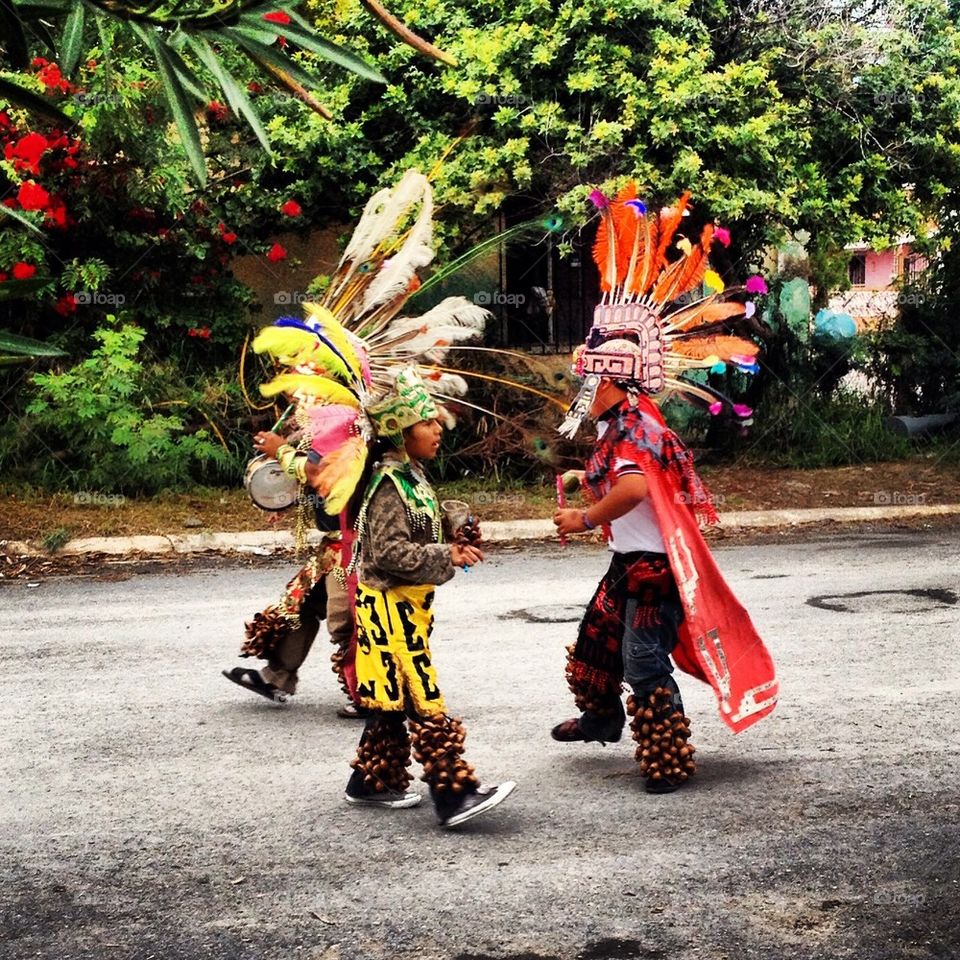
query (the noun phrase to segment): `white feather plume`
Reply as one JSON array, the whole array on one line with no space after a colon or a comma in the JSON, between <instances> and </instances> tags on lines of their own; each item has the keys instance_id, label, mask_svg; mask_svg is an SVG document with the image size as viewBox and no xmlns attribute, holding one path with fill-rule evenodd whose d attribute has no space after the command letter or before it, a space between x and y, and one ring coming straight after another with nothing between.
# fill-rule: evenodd
<instances>
[{"instance_id":1,"label":"white feather plume","mask_svg":"<svg viewBox=\"0 0 960 960\"><path fill-rule=\"evenodd\" d=\"M391 323L382 335L382 339L372 350L379 356L392 356L400 358L422 358L428 362L439 363L443 361L451 345L477 339L482 336L486 323L490 316L489 311L472 303L463 297L449 297L419 318L399 318Z\"/></svg>"},{"instance_id":2,"label":"white feather plume","mask_svg":"<svg viewBox=\"0 0 960 960\"><path fill-rule=\"evenodd\" d=\"M421 207L415 222L402 246L383 266L367 287L363 302L363 311L368 312L381 305L390 302L408 290L410 283L418 268L428 265L435 255L431 245L433 208L432 193L427 188L422 195Z\"/></svg>"},{"instance_id":3,"label":"white feather plume","mask_svg":"<svg viewBox=\"0 0 960 960\"><path fill-rule=\"evenodd\" d=\"M478 334L482 334L491 315L488 310L471 302L461 295L446 298L433 308L418 318L400 317L391 322L382 335L382 339L389 340L413 330L441 326L455 325L470 328Z\"/></svg>"},{"instance_id":4,"label":"white feather plume","mask_svg":"<svg viewBox=\"0 0 960 960\"><path fill-rule=\"evenodd\" d=\"M468 384L461 376L454 374L437 371L429 367L420 367L418 372L430 392L446 397L464 396L468 391Z\"/></svg>"},{"instance_id":5,"label":"white feather plume","mask_svg":"<svg viewBox=\"0 0 960 960\"><path fill-rule=\"evenodd\" d=\"M367 260L383 237L383 222L386 218L390 199L394 191L394 188L385 188L375 193L367 202L360 219L351 236L338 266L340 267L352 260Z\"/></svg>"}]
</instances>

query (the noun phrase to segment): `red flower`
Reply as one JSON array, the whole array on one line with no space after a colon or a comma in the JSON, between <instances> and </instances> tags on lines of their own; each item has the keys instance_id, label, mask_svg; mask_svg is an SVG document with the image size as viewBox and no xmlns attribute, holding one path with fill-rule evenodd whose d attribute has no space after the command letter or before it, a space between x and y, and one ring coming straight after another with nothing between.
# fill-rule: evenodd
<instances>
[{"instance_id":1,"label":"red flower","mask_svg":"<svg viewBox=\"0 0 960 960\"><path fill-rule=\"evenodd\" d=\"M61 196L54 196L51 200L47 210L48 220L51 224L59 228L63 229L67 228L68 220L67 210Z\"/></svg>"},{"instance_id":2,"label":"red flower","mask_svg":"<svg viewBox=\"0 0 960 960\"><path fill-rule=\"evenodd\" d=\"M285 48L287 45L287 39L282 36L277 36L277 43L281 48Z\"/></svg>"},{"instance_id":3,"label":"red flower","mask_svg":"<svg viewBox=\"0 0 960 960\"><path fill-rule=\"evenodd\" d=\"M189 328L187 332L187 336L205 339L210 339L211 335L211 329L208 327L202 327L200 328Z\"/></svg>"},{"instance_id":4,"label":"red flower","mask_svg":"<svg viewBox=\"0 0 960 960\"><path fill-rule=\"evenodd\" d=\"M286 25L291 22L291 16L284 11L275 11L263 15L262 19L265 21L277 24Z\"/></svg>"},{"instance_id":5,"label":"red flower","mask_svg":"<svg viewBox=\"0 0 960 960\"><path fill-rule=\"evenodd\" d=\"M50 194L41 186L32 181L27 181L21 184L18 193L17 198L23 210L30 211L45 210L50 203Z\"/></svg>"},{"instance_id":6,"label":"red flower","mask_svg":"<svg viewBox=\"0 0 960 960\"><path fill-rule=\"evenodd\" d=\"M230 111L225 105L217 101L211 101L207 106L206 110L208 119L217 122L223 122L228 119Z\"/></svg>"},{"instance_id":7,"label":"red flower","mask_svg":"<svg viewBox=\"0 0 960 960\"><path fill-rule=\"evenodd\" d=\"M271 262L277 262L286 259L287 255L285 248L278 243L275 243L268 252L267 255L267 259Z\"/></svg>"},{"instance_id":8,"label":"red flower","mask_svg":"<svg viewBox=\"0 0 960 960\"><path fill-rule=\"evenodd\" d=\"M37 269L35 265L24 263L26 262L18 262L13 265L12 272L13 278L17 280L24 280L32 278L35 274Z\"/></svg>"},{"instance_id":9,"label":"red flower","mask_svg":"<svg viewBox=\"0 0 960 960\"><path fill-rule=\"evenodd\" d=\"M89 59L86 64L87 68L91 70L95 70L98 65L96 59Z\"/></svg>"},{"instance_id":10,"label":"red flower","mask_svg":"<svg viewBox=\"0 0 960 960\"><path fill-rule=\"evenodd\" d=\"M259 94L263 92L263 87L258 83L252 80L247 86L248 92L252 94Z\"/></svg>"},{"instance_id":11,"label":"red flower","mask_svg":"<svg viewBox=\"0 0 960 960\"><path fill-rule=\"evenodd\" d=\"M8 278L8 274L5 272L0 271L0 283L6 282Z\"/></svg>"},{"instance_id":12,"label":"red flower","mask_svg":"<svg viewBox=\"0 0 960 960\"><path fill-rule=\"evenodd\" d=\"M302 213L302 209L300 205L297 201L290 199L283 204L280 209L283 214L290 217L299 217Z\"/></svg>"},{"instance_id":13,"label":"red flower","mask_svg":"<svg viewBox=\"0 0 960 960\"><path fill-rule=\"evenodd\" d=\"M228 245L232 245L237 239L237 234L232 232L226 232L222 234L222 241Z\"/></svg>"},{"instance_id":14,"label":"red flower","mask_svg":"<svg viewBox=\"0 0 960 960\"><path fill-rule=\"evenodd\" d=\"M0 128L6 129L11 127L11 121L8 114L4 111L0 111Z\"/></svg>"},{"instance_id":15,"label":"red flower","mask_svg":"<svg viewBox=\"0 0 960 960\"><path fill-rule=\"evenodd\" d=\"M5 149L5 158L14 162L15 167L19 170L25 169L34 174L39 174L39 162L43 154L50 147L47 139L39 133L29 133L13 144L8 144Z\"/></svg>"},{"instance_id":16,"label":"red flower","mask_svg":"<svg viewBox=\"0 0 960 960\"><path fill-rule=\"evenodd\" d=\"M63 76L58 65L51 63L42 66L38 74L38 78L45 87L49 90L58 90L61 92L68 92L70 88L70 84Z\"/></svg>"},{"instance_id":17,"label":"red flower","mask_svg":"<svg viewBox=\"0 0 960 960\"><path fill-rule=\"evenodd\" d=\"M48 65L49 61L41 57L35 57L31 62L31 66L36 67L42 67Z\"/></svg>"},{"instance_id":18,"label":"red flower","mask_svg":"<svg viewBox=\"0 0 960 960\"><path fill-rule=\"evenodd\" d=\"M17 204L16 198L7 198L2 201L3 205L11 209L16 208Z\"/></svg>"},{"instance_id":19,"label":"red flower","mask_svg":"<svg viewBox=\"0 0 960 960\"><path fill-rule=\"evenodd\" d=\"M76 311L77 306L75 297L73 293L67 293L60 297L54 306L54 310L62 316L68 316Z\"/></svg>"}]
</instances>

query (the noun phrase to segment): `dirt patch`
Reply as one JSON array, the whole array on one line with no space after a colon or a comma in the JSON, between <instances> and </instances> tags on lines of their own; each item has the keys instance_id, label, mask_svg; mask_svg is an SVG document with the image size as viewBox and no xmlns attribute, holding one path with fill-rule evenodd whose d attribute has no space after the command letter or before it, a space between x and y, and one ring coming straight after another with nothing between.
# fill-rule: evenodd
<instances>
[{"instance_id":1,"label":"dirt patch","mask_svg":"<svg viewBox=\"0 0 960 960\"><path fill-rule=\"evenodd\" d=\"M960 502L960 473L956 467L924 459L910 461L809 470L747 467L703 467L701 474L717 498L720 510L748 510L925 505L937 505Z\"/></svg>"},{"instance_id":2,"label":"dirt patch","mask_svg":"<svg viewBox=\"0 0 960 960\"><path fill-rule=\"evenodd\" d=\"M4 554L0 546L0 588L6 582L39 582L54 577L84 577L102 581L116 581L147 573L167 573L179 575L193 571L229 568L255 568L275 565L280 561L297 562L294 550L279 549L265 554L213 553L148 555L137 553L121 556L102 554L87 554L72 556L54 554L37 557L19 557ZM878 535L909 531L944 532L960 535L960 515L909 518L893 523L886 521L841 524L832 522L727 531L716 526L705 530L706 539L715 547L799 543L839 536ZM485 545L484 549L491 555L519 552L528 541L515 541ZM529 622L553 622L545 612L536 613ZM555 545L555 541L544 541L544 546ZM568 622L564 615L558 622Z\"/></svg>"},{"instance_id":3,"label":"dirt patch","mask_svg":"<svg viewBox=\"0 0 960 960\"><path fill-rule=\"evenodd\" d=\"M178 534L208 531L231 532L293 528L294 511L273 515L254 508L242 489L224 489L137 499L92 493L45 495L16 493L0 496L0 540L28 540L54 549L68 540L86 537ZM815 470L802 470L723 466L704 466L702 473L722 511L836 507L932 505L960 502L960 470L919 458L913 461ZM548 483L520 484L470 479L437 486L442 497L466 499L481 518L489 521L550 518L556 506L554 487Z\"/></svg>"}]
</instances>

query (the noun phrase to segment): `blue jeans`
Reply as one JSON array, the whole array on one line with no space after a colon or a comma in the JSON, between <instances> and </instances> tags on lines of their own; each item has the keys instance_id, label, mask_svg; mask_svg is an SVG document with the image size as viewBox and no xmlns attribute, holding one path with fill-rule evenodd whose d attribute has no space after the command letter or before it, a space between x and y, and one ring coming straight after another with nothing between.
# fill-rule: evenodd
<instances>
[{"instance_id":1,"label":"blue jeans","mask_svg":"<svg viewBox=\"0 0 960 960\"><path fill-rule=\"evenodd\" d=\"M609 582L608 597L622 610L620 644L623 681L630 686L638 699L644 699L660 686L673 691L675 709L684 712L679 689L673 677L674 668L670 656L678 641L678 629L684 618L682 604L675 585L669 575L665 583L661 574L655 582L643 577L628 584L629 578L618 570L618 575ZM579 727L588 738L599 740L616 740L626 719L620 698L610 695L602 713L585 710L579 719ZM632 567L631 554L617 557L622 566ZM636 555L638 559L651 559L659 555Z\"/></svg>"}]
</instances>

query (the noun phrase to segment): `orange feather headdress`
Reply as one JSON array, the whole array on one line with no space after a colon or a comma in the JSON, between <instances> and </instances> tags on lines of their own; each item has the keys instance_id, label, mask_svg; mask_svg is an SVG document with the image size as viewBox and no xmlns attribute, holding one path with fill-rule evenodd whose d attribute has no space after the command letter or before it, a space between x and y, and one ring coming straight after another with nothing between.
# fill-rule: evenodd
<instances>
[{"instance_id":1,"label":"orange feather headdress","mask_svg":"<svg viewBox=\"0 0 960 960\"><path fill-rule=\"evenodd\" d=\"M559 431L572 438L586 415L601 378L612 379L628 385L630 391L654 396L674 392L708 407L713 414L727 408L743 421L752 413L748 408L731 403L711 388L684 379L682 374L696 369L720 372L730 366L748 372L756 372L758 345L723 328L746 313L747 305L729 297L741 290L725 290L722 281L708 266L713 243L730 243L727 231L708 223L696 238L684 236L681 228L688 211L690 192L686 192L673 204L652 214L638 197L636 185L630 181L611 201L597 189L589 195L601 218L592 254L600 274L602 297L585 345L576 351L576 371L586 381Z\"/></svg>"}]
</instances>

